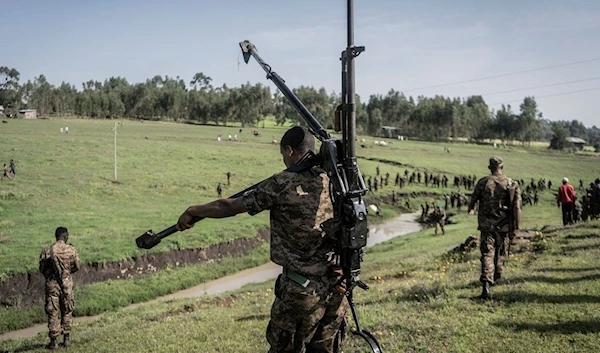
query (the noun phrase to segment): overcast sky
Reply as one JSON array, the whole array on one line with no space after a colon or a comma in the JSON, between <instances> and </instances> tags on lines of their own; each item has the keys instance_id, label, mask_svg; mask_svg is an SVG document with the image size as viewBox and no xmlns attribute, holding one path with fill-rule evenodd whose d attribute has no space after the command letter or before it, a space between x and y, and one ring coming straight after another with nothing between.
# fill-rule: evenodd
<instances>
[{"instance_id":1,"label":"overcast sky","mask_svg":"<svg viewBox=\"0 0 600 353\"><path fill-rule=\"evenodd\" d=\"M43 73L51 83L71 82L81 89L81 83L90 79L102 81L110 76L123 76L131 83L140 82L157 74L182 77L188 83L197 71L212 77L214 85L237 86L245 82L271 84L260 67L253 61L248 65L243 64L238 43L246 38L255 44L264 60L293 87L301 85L324 87L329 91L340 91L340 53L345 47L346 0L219 0L122 0L84 1L58 0L52 1L2 0L0 28L5 35L0 52L0 65L16 68L21 74L22 83ZM385 94L392 88L413 96L441 94L454 97L481 94L494 109L503 101L517 108L524 95L534 95L545 117L552 120L578 119L588 126L600 124L600 1L515 0L495 1L440 0L420 1L355 0L355 44L366 46L366 51L356 61L356 91L366 101L371 94ZM559 65L563 66L465 83L428 88L445 84Z\"/></svg>"}]
</instances>

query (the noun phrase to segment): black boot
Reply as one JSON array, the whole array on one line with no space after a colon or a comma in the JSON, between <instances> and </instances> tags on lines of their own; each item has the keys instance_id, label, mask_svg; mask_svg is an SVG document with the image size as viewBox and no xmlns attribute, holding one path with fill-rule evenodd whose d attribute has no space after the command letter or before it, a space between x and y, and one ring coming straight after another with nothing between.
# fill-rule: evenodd
<instances>
[{"instance_id":1,"label":"black boot","mask_svg":"<svg viewBox=\"0 0 600 353\"><path fill-rule=\"evenodd\" d=\"M491 297L489 286L490 285L488 281L484 281L482 284L482 292L480 296L481 299L490 299Z\"/></svg>"},{"instance_id":2,"label":"black boot","mask_svg":"<svg viewBox=\"0 0 600 353\"><path fill-rule=\"evenodd\" d=\"M55 350L59 348L56 338L51 338L50 343L45 347L49 350Z\"/></svg>"},{"instance_id":3,"label":"black boot","mask_svg":"<svg viewBox=\"0 0 600 353\"><path fill-rule=\"evenodd\" d=\"M70 339L70 335L68 334L64 334L64 338L63 345L65 348L69 347L71 344Z\"/></svg>"}]
</instances>

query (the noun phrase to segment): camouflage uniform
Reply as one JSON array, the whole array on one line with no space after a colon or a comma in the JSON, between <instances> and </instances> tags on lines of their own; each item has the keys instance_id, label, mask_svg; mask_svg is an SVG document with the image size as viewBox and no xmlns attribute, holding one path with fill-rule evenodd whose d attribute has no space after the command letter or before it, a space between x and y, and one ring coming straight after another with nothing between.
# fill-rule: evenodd
<instances>
[{"instance_id":1,"label":"camouflage uniform","mask_svg":"<svg viewBox=\"0 0 600 353\"><path fill-rule=\"evenodd\" d=\"M73 280L71 274L75 272L79 269L79 256L76 249L71 245L67 244L62 240L57 240L55 243L43 249L40 255L39 269L45 278L45 311L48 317L48 321L49 337L52 339L58 337L61 333L61 327L63 334L68 335L71 330L72 313L74 308ZM63 318L58 318L61 313Z\"/></svg>"},{"instance_id":2,"label":"camouflage uniform","mask_svg":"<svg viewBox=\"0 0 600 353\"><path fill-rule=\"evenodd\" d=\"M243 198L246 210L252 216L264 210L270 210L271 246L270 256L272 261L282 266L285 271L278 278L275 285L275 299L271 309L271 317L267 328L266 337L271 347L269 352L325 352L332 353L341 351L341 345L344 339L346 324L346 314L349 307L344 295L335 290L337 278L329 275L333 264L328 258L333 250L334 242L324 234L320 224L334 216L329 193L329 179L322 170L315 168L302 173L282 172L274 175L263 182L254 190L246 193Z\"/></svg>"},{"instance_id":3,"label":"camouflage uniform","mask_svg":"<svg viewBox=\"0 0 600 353\"><path fill-rule=\"evenodd\" d=\"M501 227L498 227L499 223L508 217L509 187L515 187L514 200L514 207L520 210L521 206L521 194L519 188L519 184L503 175L492 174L479 180L474 189L469 209L472 209L476 201L479 201L478 218L478 228L481 232L480 242L481 260L481 272L480 281L492 284L501 278L503 270L503 256L507 248L508 242L509 223L505 222Z\"/></svg>"},{"instance_id":4,"label":"camouflage uniform","mask_svg":"<svg viewBox=\"0 0 600 353\"><path fill-rule=\"evenodd\" d=\"M446 234L445 233L444 227L446 218L446 213L444 209L440 207L436 207L432 213L432 218L435 220L436 224L435 234L437 235L438 233L438 228L441 228L442 234Z\"/></svg>"}]
</instances>

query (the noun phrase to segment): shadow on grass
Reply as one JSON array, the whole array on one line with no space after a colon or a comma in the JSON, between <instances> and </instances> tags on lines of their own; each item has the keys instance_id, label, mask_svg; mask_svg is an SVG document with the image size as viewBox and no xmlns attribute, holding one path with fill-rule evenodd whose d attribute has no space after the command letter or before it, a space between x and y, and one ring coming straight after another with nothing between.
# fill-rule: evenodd
<instances>
[{"instance_id":1,"label":"shadow on grass","mask_svg":"<svg viewBox=\"0 0 600 353\"><path fill-rule=\"evenodd\" d=\"M552 324L540 323L515 323L506 321L494 324L493 325L510 330L517 331L531 331L548 334L573 334L577 333L584 334L600 333L600 320L593 320L585 321L577 320L575 321L570 321Z\"/></svg>"},{"instance_id":2,"label":"shadow on grass","mask_svg":"<svg viewBox=\"0 0 600 353\"><path fill-rule=\"evenodd\" d=\"M521 291L514 291L510 292L491 293L494 300L509 303L541 303L564 304L595 303L600 303L600 296L581 294L557 295L549 295L539 294Z\"/></svg>"},{"instance_id":3,"label":"shadow on grass","mask_svg":"<svg viewBox=\"0 0 600 353\"><path fill-rule=\"evenodd\" d=\"M577 282L581 281L585 281L600 280L600 274L591 274L583 276L579 277L558 278L543 276L533 276L523 277L509 278L510 282L517 283L521 283L534 282L538 283L561 284L565 284Z\"/></svg>"},{"instance_id":4,"label":"shadow on grass","mask_svg":"<svg viewBox=\"0 0 600 353\"><path fill-rule=\"evenodd\" d=\"M596 271L600 270L600 267L589 267L585 268L541 268L534 271L538 272L579 272Z\"/></svg>"},{"instance_id":5,"label":"shadow on grass","mask_svg":"<svg viewBox=\"0 0 600 353\"><path fill-rule=\"evenodd\" d=\"M236 321L262 321L271 319L269 314L261 314L259 315L251 315L243 317L236 319Z\"/></svg>"},{"instance_id":6,"label":"shadow on grass","mask_svg":"<svg viewBox=\"0 0 600 353\"><path fill-rule=\"evenodd\" d=\"M573 240L589 239L600 238L600 234L590 233L591 234L587 234L569 235L565 236L565 239L575 239Z\"/></svg>"},{"instance_id":7,"label":"shadow on grass","mask_svg":"<svg viewBox=\"0 0 600 353\"><path fill-rule=\"evenodd\" d=\"M599 248L600 248L600 244L596 243L592 244L580 245L567 246L563 246L562 249L564 253L570 253L578 251L584 251L595 250Z\"/></svg>"}]
</instances>

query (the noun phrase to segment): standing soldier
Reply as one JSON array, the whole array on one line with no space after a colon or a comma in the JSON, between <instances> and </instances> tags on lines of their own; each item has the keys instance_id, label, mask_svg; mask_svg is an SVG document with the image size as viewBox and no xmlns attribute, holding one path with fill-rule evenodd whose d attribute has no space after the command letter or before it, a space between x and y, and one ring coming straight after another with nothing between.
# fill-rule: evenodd
<instances>
[{"instance_id":1,"label":"standing soldier","mask_svg":"<svg viewBox=\"0 0 600 353\"><path fill-rule=\"evenodd\" d=\"M9 164L10 169L10 173L16 176L16 167L13 159L10 160L10 166Z\"/></svg>"},{"instance_id":2,"label":"standing soldier","mask_svg":"<svg viewBox=\"0 0 600 353\"><path fill-rule=\"evenodd\" d=\"M218 183L217 189L218 197L221 198L222 196L222 188L221 183Z\"/></svg>"},{"instance_id":3,"label":"standing soldier","mask_svg":"<svg viewBox=\"0 0 600 353\"><path fill-rule=\"evenodd\" d=\"M230 181L231 173L229 170L226 174L227 178L227 185L230 185Z\"/></svg>"},{"instance_id":4,"label":"standing soldier","mask_svg":"<svg viewBox=\"0 0 600 353\"><path fill-rule=\"evenodd\" d=\"M45 310L48 317L48 325L50 342L46 348L51 350L58 349L57 339L61 332L61 328L64 336L63 346L68 347L70 344L70 337L72 314L74 307L74 296L73 289L74 283L71 274L77 272L80 268L79 257L76 249L71 245L67 244L69 234L67 229L63 227L58 227L55 232L56 242L42 250L39 261L39 271L45 276Z\"/></svg>"},{"instance_id":5,"label":"standing soldier","mask_svg":"<svg viewBox=\"0 0 600 353\"><path fill-rule=\"evenodd\" d=\"M1 178L7 177L8 179L12 179L9 173L9 168L5 162L3 169L3 177Z\"/></svg>"},{"instance_id":6,"label":"standing soldier","mask_svg":"<svg viewBox=\"0 0 600 353\"><path fill-rule=\"evenodd\" d=\"M479 202L478 215L478 227L480 231L481 271L482 293L480 298L486 299L490 298L489 286L499 284L502 276L503 268L502 260L509 241L514 237L514 233L518 231L520 226L521 204L520 192L518 183L502 174L503 166L503 160L499 157L494 157L489 160L490 175L479 180L475 187L468 208L469 215L474 215L475 203Z\"/></svg>"},{"instance_id":7,"label":"standing soldier","mask_svg":"<svg viewBox=\"0 0 600 353\"><path fill-rule=\"evenodd\" d=\"M269 352L311 352L334 353L341 352L346 328L345 319L349 306L344 294L335 289L339 275L329 254L334 250L335 242L323 232L321 224L333 217L333 206L331 202L328 176L321 168L315 167L310 170L298 173L284 171L271 176L254 189L237 198L221 199L206 204L191 206L180 217L176 225L179 230L192 228L191 220L195 217L223 218L246 212L252 216L270 209L271 260L284 268L275 283L275 298L272 305L266 335L270 348ZM281 139L280 150L285 165L289 168L315 150L315 138L305 129L297 126L288 130Z\"/></svg>"},{"instance_id":8,"label":"standing soldier","mask_svg":"<svg viewBox=\"0 0 600 353\"><path fill-rule=\"evenodd\" d=\"M441 228L442 234L445 234L444 226L445 224L446 215L445 211L442 207L442 205L437 205L433 212L432 211L432 216L434 220L436 223L435 235L439 234L438 233L438 228Z\"/></svg>"}]
</instances>

